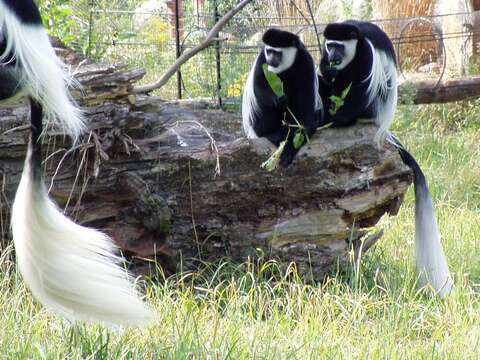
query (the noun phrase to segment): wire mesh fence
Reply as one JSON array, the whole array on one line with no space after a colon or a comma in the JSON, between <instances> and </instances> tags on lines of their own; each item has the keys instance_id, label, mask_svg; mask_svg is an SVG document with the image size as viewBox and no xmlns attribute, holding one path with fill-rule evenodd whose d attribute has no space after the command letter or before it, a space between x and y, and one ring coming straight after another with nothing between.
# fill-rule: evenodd
<instances>
[{"instance_id":1,"label":"wire mesh fence","mask_svg":"<svg viewBox=\"0 0 480 360\"><path fill-rule=\"evenodd\" d=\"M150 82L159 77L165 70L183 52L199 43L220 16L224 14L235 4L235 0L109 0L72 1L74 18L69 28L71 36L70 45L98 60L127 64L133 67L144 67L148 72L142 83ZM274 26L298 33L318 63L321 55L312 20L312 15L321 33L327 21L338 20L339 15L326 10L324 1L311 1L313 12L309 13L304 1L285 1L262 0L254 2L225 26L214 45L206 49L182 66L180 74L170 80L166 86L159 91L159 95L167 99L178 98L207 97L225 102L238 102L249 70L261 46L261 35L268 28ZM451 14L411 16L372 20L388 33L396 49L400 71L404 79L436 79L477 73L478 40L480 36L479 13L471 11Z\"/></svg>"}]
</instances>

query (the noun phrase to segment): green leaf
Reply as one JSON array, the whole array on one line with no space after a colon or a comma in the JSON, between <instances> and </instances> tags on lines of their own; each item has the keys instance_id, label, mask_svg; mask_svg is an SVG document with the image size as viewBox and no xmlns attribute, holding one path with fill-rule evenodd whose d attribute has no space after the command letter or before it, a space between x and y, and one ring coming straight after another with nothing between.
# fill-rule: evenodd
<instances>
[{"instance_id":1,"label":"green leaf","mask_svg":"<svg viewBox=\"0 0 480 360\"><path fill-rule=\"evenodd\" d=\"M268 65L263 63L262 68L265 76L271 88L275 95L279 97L284 95L283 83L279 77L278 76L278 75L268 70Z\"/></svg>"},{"instance_id":2,"label":"green leaf","mask_svg":"<svg viewBox=\"0 0 480 360\"><path fill-rule=\"evenodd\" d=\"M352 84L353 83L350 83L347 88L342 91L341 96L342 100L344 100L350 91Z\"/></svg>"},{"instance_id":3,"label":"green leaf","mask_svg":"<svg viewBox=\"0 0 480 360\"><path fill-rule=\"evenodd\" d=\"M329 113L334 116L340 108L344 105L345 101L344 102L345 99L348 95L351 89L352 83L350 83L347 88L346 88L342 91L340 96L332 95L328 98L331 100L332 104L331 108L329 109Z\"/></svg>"},{"instance_id":4,"label":"green leaf","mask_svg":"<svg viewBox=\"0 0 480 360\"><path fill-rule=\"evenodd\" d=\"M344 100L340 97L333 95L329 97L332 103L331 105L332 105L330 109L329 108L329 113L332 115L336 114L336 113L344 104Z\"/></svg>"},{"instance_id":5,"label":"green leaf","mask_svg":"<svg viewBox=\"0 0 480 360\"><path fill-rule=\"evenodd\" d=\"M298 150L305 142L305 135L302 129L298 129L295 133L293 140L293 142L294 148Z\"/></svg>"}]
</instances>

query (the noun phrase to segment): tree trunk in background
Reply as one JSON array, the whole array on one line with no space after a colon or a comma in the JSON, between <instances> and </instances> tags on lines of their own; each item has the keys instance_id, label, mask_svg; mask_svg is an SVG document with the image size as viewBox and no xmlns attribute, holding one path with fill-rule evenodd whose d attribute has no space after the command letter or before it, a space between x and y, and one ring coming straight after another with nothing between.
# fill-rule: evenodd
<instances>
[{"instance_id":1,"label":"tree trunk in background","mask_svg":"<svg viewBox=\"0 0 480 360\"><path fill-rule=\"evenodd\" d=\"M184 36L184 9L183 0L168 0L166 3L167 7L170 11L170 24L172 29L172 33L171 35L173 39L175 39L177 30L177 16L178 18L178 31L181 40Z\"/></svg>"},{"instance_id":2,"label":"tree trunk in background","mask_svg":"<svg viewBox=\"0 0 480 360\"><path fill-rule=\"evenodd\" d=\"M209 261L227 257L239 262L257 256L278 259L283 265L295 260L301 272L319 279L337 264L346 265L351 247L358 249L369 228L386 212L395 214L411 181L410 171L402 163L396 151L388 146L379 152L372 141L376 128L372 125L363 125L342 129L327 129L318 133L288 169L269 173L259 166L270 155L271 147L264 138L250 141L241 136L239 114L206 109L199 103L169 103L153 97L136 97L128 92L132 84L144 75L143 70L132 70L91 64L80 67L77 77L84 86L83 100L91 131L74 153L65 153L67 139L51 129L45 139L47 186L51 185L51 194L63 209L66 205L67 213L87 225L102 229L113 237L126 254L133 256L137 265L144 264L139 258L155 259L169 273L182 269L194 269L200 260ZM9 235L9 211L22 169L28 135L27 107L18 104L0 108L0 171L2 175L2 195L0 205L4 245ZM218 157L212 149L210 135L214 138L218 149L221 175L214 177ZM364 251L379 237L372 237L364 245ZM199 124L210 130L208 134Z\"/></svg>"},{"instance_id":3,"label":"tree trunk in background","mask_svg":"<svg viewBox=\"0 0 480 360\"><path fill-rule=\"evenodd\" d=\"M473 15L472 43L472 50L474 57L475 55L475 60L477 64L480 62L478 57L480 56L480 13L475 13L480 10L480 0L473 0L472 3L473 11L475 12Z\"/></svg>"},{"instance_id":4,"label":"tree trunk in background","mask_svg":"<svg viewBox=\"0 0 480 360\"><path fill-rule=\"evenodd\" d=\"M452 16L443 16L436 19L436 22L442 31L444 37L444 45L446 53L446 72L452 75L461 76L468 74L468 64L472 51L472 44L469 31L473 23L473 20L469 13L472 7L469 0L436 0L434 15L452 14Z\"/></svg>"}]
</instances>

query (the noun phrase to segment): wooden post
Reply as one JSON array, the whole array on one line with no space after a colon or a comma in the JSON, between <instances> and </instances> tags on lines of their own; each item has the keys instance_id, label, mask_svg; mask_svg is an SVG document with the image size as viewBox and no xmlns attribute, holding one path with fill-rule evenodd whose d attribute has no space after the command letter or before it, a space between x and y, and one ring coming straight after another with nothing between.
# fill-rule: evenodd
<instances>
[{"instance_id":1,"label":"wooden post","mask_svg":"<svg viewBox=\"0 0 480 360\"><path fill-rule=\"evenodd\" d=\"M216 41L215 44L216 69L216 79L217 83L216 85L216 89L218 104L221 108L222 106L221 89L221 60L220 45L220 41ZM214 0L214 24L217 23L220 18L220 15L218 9L218 1Z\"/></svg>"},{"instance_id":2,"label":"wooden post","mask_svg":"<svg viewBox=\"0 0 480 360\"><path fill-rule=\"evenodd\" d=\"M183 4L182 0L169 0L166 4L172 13L171 22L173 29L173 35L175 39L175 43L176 59L180 57L182 52L181 47L181 41L183 30ZM177 98L180 99L182 98L182 80L180 68L177 72Z\"/></svg>"},{"instance_id":3,"label":"wooden post","mask_svg":"<svg viewBox=\"0 0 480 360\"><path fill-rule=\"evenodd\" d=\"M179 58L181 54L180 35L180 29L179 8L179 1L181 0L175 0L175 32L176 52L176 56L177 60ZM178 99L182 99L182 85L181 72L180 69L177 73L177 95Z\"/></svg>"},{"instance_id":4,"label":"wooden post","mask_svg":"<svg viewBox=\"0 0 480 360\"><path fill-rule=\"evenodd\" d=\"M476 14L474 13L473 20L473 37L472 41L473 53L477 58L480 54L480 14ZM474 12L479 10L480 10L480 0L473 0L472 3ZM478 61L478 58L474 60Z\"/></svg>"}]
</instances>

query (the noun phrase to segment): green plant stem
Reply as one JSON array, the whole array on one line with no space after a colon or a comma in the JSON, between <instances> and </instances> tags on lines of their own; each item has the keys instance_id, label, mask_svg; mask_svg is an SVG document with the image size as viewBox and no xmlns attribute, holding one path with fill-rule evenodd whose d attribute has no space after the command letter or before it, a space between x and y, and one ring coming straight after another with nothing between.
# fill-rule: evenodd
<instances>
[{"instance_id":1,"label":"green plant stem","mask_svg":"<svg viewBox=\"0 0 480 360\"><path fill-rule=\"evenodd\" d=\"M300 124L298 120L288 106L286 108L289 113L295 121L297 124L296 126L294 125L287 124L287 126L296 128L300 128L300 129L304 130L305 137L306 137L308 143L310 141L307 133L304 126Z\"/></svg>"}]
</instances>

